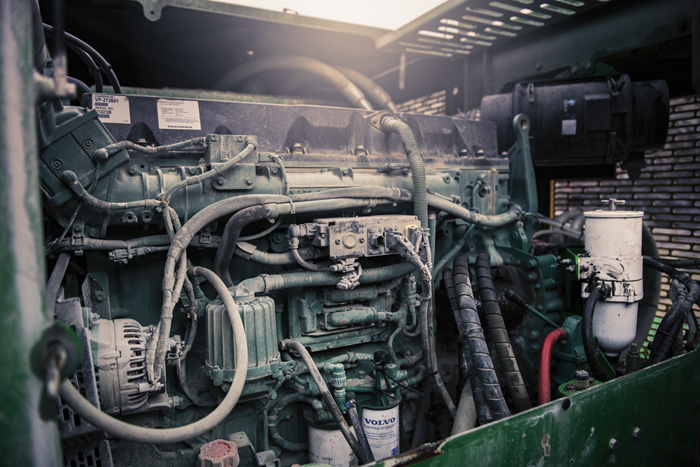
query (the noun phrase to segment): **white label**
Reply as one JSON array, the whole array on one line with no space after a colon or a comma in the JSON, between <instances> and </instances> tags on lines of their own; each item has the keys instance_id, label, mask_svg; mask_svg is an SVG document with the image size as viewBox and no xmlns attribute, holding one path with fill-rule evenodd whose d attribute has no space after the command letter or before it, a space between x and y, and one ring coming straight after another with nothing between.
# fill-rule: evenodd
<instances>
[{"instance_id":1,"label":"white label","mask_svg":"<svg viewBox=\"0 0 700 467\"><path fill-rule=\"evenodd\" d=\"M187 101L177 100L159 99L157 103L158 123L160 129L201 130L200 114L197 101Z\"/></svg>"},{"instance_id":2,"label":"white label","mask_svg":"<svg viewBox=\"0 0 700 467\"><path fill-rule=\"evenodd\" d=\"M562 120L562 135L576 135L576 133L577 123L575 119L569 119L567 120Z\"/></svg>"},{"instance_id":3,"label":"white label","mask_svg":"<svg viewBox=\"0 0 700 467\"><path fill-rule=\"evenodd\" d=\"M398 406L382 410L374 410L365 408L362 413L362 420L365 433L375 459L378 461L398 454L399 450L399 411Z\"/></svg>"},{"instance_id":4,"label":"white label","mask_svg":"<svg viewBox=\"0 0 700 467\"><path fill-rule=\"evenodd\" d=\"M130 110L128 97L125 96L96 93L92 95L92 106L98 113L99 119L104 123L130 124Z\"/></svg>"}]
</instances>

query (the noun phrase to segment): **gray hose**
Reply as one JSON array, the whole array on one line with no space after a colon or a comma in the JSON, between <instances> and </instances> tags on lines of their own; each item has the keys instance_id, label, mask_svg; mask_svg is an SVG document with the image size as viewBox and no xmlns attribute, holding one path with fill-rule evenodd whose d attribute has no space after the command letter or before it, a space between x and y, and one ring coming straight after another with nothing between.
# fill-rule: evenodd
<instances>
[{"instance_id":1,"label":"gray hose","mask_svg":"<svg viewBox=\"0 0 700 467\"><path fill-rule=\"evenodd\" d=\"M235 87L239 82L261 73L283 69L290 69L307 71L319 75L337 88L350 103L357 107L367 110L374 110L361 90L340 72L334 68L322 62L306 57L285 55L283 56L271 56L250 61L231 70L218 80L213 87L218 90L229 90Z\"/></svg>"},{"instance_id":2,"label":"gray hose","mask_svg":"<svg viewBox=\"0 0 700 467\"><path fill-rule=\"evenodd\" d=\"M223 283L212 271L199 267L194 267L189 270L192 275L203 277L212 284L224 303L228 317L233 329L236 364L236 369L230 389L221 403L217 408L204 418L183 427L163 429L155 429L136 426L117 419L102 412L85 399L69 380L64 380L60 387L60 394L64 401L83 419L100 429L118 438L141 443L169 444L184 441L204 434L223 422L235 406L242 392L245 382L248 364L248 348L245 331L239 312L238 307Z\"/></svg>"},{"instance_id":3,"label":"gray hose","mask_svg":"<svg viewBox=\"0 0 700 467\"><path fill-rule=\"evenodd\" d=\"M398 134L401 140L411 169L413 181L414 214L418 217L422 228L427 231L429 229L426 173L423 159L412 131L409 125L392 116L386 115L380 120L380 127L383 132Z\"/></svg>"},{"instance_id":4,"label":"gray hose","mask_svg":"<svg viewBox=\"0 0 700 467\"><path fill-rule=\"evenodd\" d=\"M476 426L477 419L477 415L475 403L473 396L472 389L470 384L465 384L460 397L456 415L454 419L451 435L456 435L464 432Z\"/></svg>"},{"instance_id":5,"label":"gray hose","mask_svg":"<svg viewBox=\"0 0 700 467\"><path fill-rule=\"evenodd\" d=\"M129 202L109 202L98 199L89 193L80 182L76 174L73 171L67 170L60 174L60 178L75 194L79 199L87 205L98 209L106 211L124 209L149 208L154 208L162 205L161 201L150 199L145 199Z\"/></svg>"},{"instance_id":6,"label":"gray hose","mask_svg":"<svg viewBox=\"0 0 700 467\"><path fill-rule=\"evenodd\" d=\"M206 146L206 137L198 137L168 145L152 147L140 145L127 140L122 141L110 144L102 148L96 150L93 155L96 160L103 162L109 159L113 155L125 149L137 151L146 154L166 154L173 151L195 146Z\"/></svg>"},{"instance_id":7,"label":"gray hose","mask_svg":"<svg viewBox=\"0 0 700 467\"><path fill-rule=\"evenodd\" d=\"M167 203L169 203L171 197L179 190L188 186L200 184L204 181L223 174L231 168L249 155L256 149L256 145L248 138L246 142L246 147L232 158L221 164L213 166L212 169L196 176L186 178L175 184L169 188L162 194L161 199Z\"/></svg>"},{"instance_id":8,"label":"gray hose","mask_svg":"<svg viewBox=\"0 0 700 467\"><path fill-rule=\"evenodd\" d=\"M504 373L511 395L515 409L519 412L529 409L532 405L516 359L500 309L496 292L494 286L490 268L490 255L486 252L482 252L476 257L475 272L478 288L480 293L483 313L486 320L491 338L494 344L501 368Z\"/></svg>"},{"instance_id":9,"label":"gray hose","mask_svg":"<svg viewBox=\"0 0 700 467\"><path fill-rule=\"evenodd\" d=\"M337 273L325 272L302 271L271 275L262 275L244 280L236 287L236 296L252 295L257 293L266 294L276 290L301 287L309 287L332 286L336 285L343 275ZM415 267L408 263L399 263L393 265L363 270L359 280L360 284L366 284L386 281L407 275L415 271Z\"/></svg>"},{"instance_id":10,"label":"gray hose","mask_svg":"<svg viewBox=\"0 0 700 467\"><path fill-rule=\"evenodd\" d=\"M461 316L462 322L458 324L460 335L465 337L469 343L474 362L473 370L482 383L485 397L495 421L509 416L510 412L503 396L493 365L485 339L477 311L469 276L469 259L467 254L456 257L453 275L455 287L455 299L458 312Z\"/></svg>"},{"instance_id":11,"label":"gray hose","mask_svg":"<svg viewBox=\"0 0 700 467\"><path fill-rule=\"evenodd\" d=\"M360 445L357 439L351 431L327 386L323 378L311 356L303 345L295 341L283 341L283 347L287 349L296 351L300 356L310 373L326 405L332 414L335 421L349 445L362 464L373 462L373 457L371 452L365 452Z\"/></svg>"},{"instance_id":12,"label":"gray hose","mask_svg":"<svg viewBox=\"0 0 700 467\"><path fill-rule=\"evenodd\" d=\"M335 66L335 68L355 84L377 104L382 108L388 110L393 113L398 113L399 111L391 96L380 86L373 80L367 76L355 70L345 67L339 66Z\"/></svg>"},{"instance_id":13,"label":"gray hose","mask_svg":"<svg viewBox=\"0 0 700 467\"><path fill-rule=\"evenodd\" d=\"M71 253L64 252L59 255L51 274L48 280L45 293L46 307L46 313L50 319L53 319L55 306L59 294L60 286L70 261Z\"/></svg>"},{"instance_id":14,"label":"gray hose","mask_svg":"<svg viewBox=\"0 0 700 467\"><path fill-rule=\"evenodd\" d=\"M431 194L427 194L427 199L430 206L438 210L444 211L469 223L482 227L495 228L504 226L520 219L522 215L522 210L517 206L513 206L507 211L503 213L495 215L486 215L473 212L445 198Z\"/></svg>"}]
</instances>

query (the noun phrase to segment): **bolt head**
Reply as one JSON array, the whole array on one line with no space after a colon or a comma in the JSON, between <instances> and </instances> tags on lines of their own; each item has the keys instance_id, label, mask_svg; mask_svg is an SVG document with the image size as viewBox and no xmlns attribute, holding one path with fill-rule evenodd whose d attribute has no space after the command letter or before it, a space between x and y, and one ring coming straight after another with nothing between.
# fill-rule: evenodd
<instances>
[{"instance_id":1,"label":"bolt head","mask_svg":"<svg viewBox=\"0 0 700 467\"><path fill-rule=\"evenodd\" d=\"M619 446L619 442L614 438L611 438L609 442L609 447L611 450L615 450Z\"/></svg>"},{"instance_id":2,"label":"bolt head","mask_svg":"<svg viewBox=\"0 0 700 467\"><path fill-rule=\"evenodd\" d=\"M574 379L576 380L583 381L588 381L589 379L589 373L585 370L576 370L574 375Z\"/></svg>"},{"instance_id":3,"label":"bolt head","mask_svg":"<svg viewBox=\"0 0 700 467\"><path fill-rule=\"evenodd\" d=\"M641 437L642 433L642 429L639 427L635 427L633 430L633 438L638 439Z\"/></svg>"}]
</instances>

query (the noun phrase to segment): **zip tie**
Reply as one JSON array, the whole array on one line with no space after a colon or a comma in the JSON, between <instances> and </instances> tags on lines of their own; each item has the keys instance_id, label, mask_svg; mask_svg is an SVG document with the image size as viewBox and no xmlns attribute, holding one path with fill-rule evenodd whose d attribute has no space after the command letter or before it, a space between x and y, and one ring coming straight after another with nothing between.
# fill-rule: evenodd
<instances>
[{"instance_id":1,"label":"zip tie","mask_svg":"<svg viewBox=\"0 0 700 467\"><path fill-rule=\"evenodd\" d=\"M290 205L290 213L288 214L294 215L296 212L293 200L291 195L288 196L288 197Z\"/></svg>"}]
</instances>

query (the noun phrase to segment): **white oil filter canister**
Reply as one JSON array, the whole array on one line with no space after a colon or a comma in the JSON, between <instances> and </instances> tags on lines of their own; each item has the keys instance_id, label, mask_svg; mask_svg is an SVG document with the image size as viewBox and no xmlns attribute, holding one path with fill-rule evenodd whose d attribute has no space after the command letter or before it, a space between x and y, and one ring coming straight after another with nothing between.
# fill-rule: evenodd
<instances>
[{"instance_id":1,"label":"white oil filter canister","mask_svg":"<svg viewBox=\"0 0 700 467\"><path fill-rule=\"evenodd\" d=\"M323 428L309 424L308 426L309 456L310 462L315 463L326 464L335 467L356 467L360 464L352 451L341 431L334 426L332 429Z\"/></svg>"},{"instance_id":2,"label":"white oil filter canister","mask_svg":"<svg viewBox=\"0 0 700 467\"><path fill-rule=\"evenodd\" d=\"M362 412L362 422L365 433L375 459L377 461L391 457L399 453L399 406L395 405L394 407L377 409L368 408L364 408Z\"/></svg>"}]
</instances>

